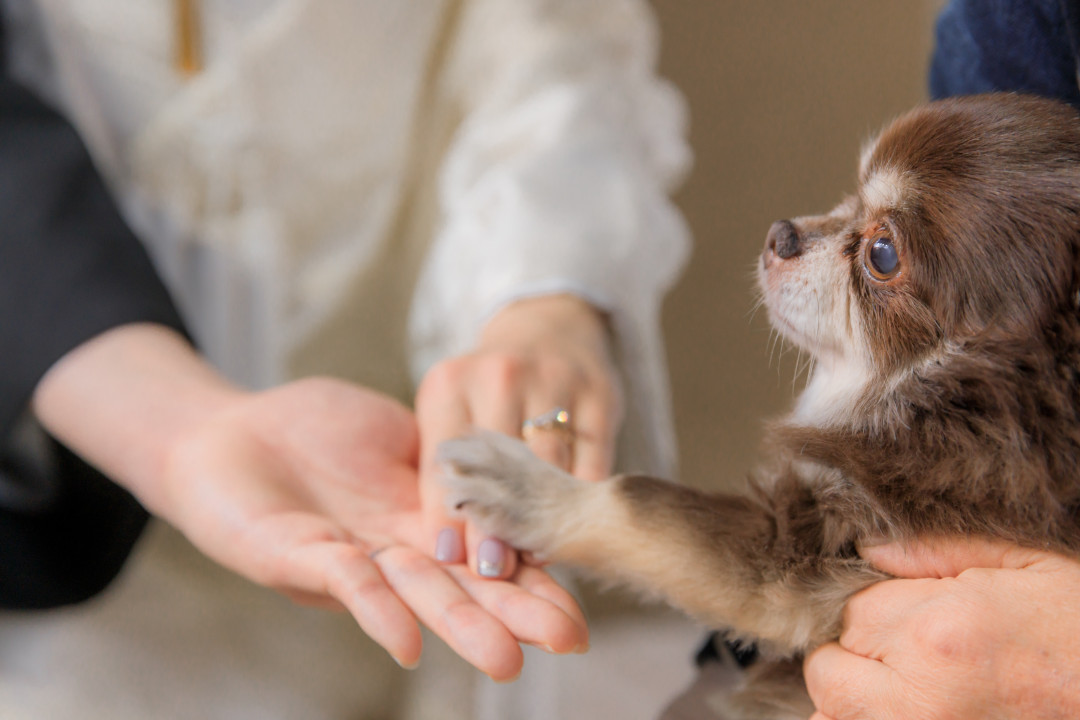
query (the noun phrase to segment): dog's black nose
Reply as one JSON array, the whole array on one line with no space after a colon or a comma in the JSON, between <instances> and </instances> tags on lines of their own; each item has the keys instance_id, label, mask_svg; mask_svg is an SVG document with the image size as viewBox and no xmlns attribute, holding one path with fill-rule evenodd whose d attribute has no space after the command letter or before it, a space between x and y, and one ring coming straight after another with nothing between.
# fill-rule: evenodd
<instances>
[{"instance_id":1,"label":"dog's black nose","mask_svg":"<svg viewBox=\"0 0 1080 720\"><path fill-rule=\"evenodd\" d=\"M773 223L768 232L766 240L766 251L771 250L782 259L787 259L798 255L801 250L800 238L796 227L788 220L780 220Z\"/></svg>"}]
</instances>

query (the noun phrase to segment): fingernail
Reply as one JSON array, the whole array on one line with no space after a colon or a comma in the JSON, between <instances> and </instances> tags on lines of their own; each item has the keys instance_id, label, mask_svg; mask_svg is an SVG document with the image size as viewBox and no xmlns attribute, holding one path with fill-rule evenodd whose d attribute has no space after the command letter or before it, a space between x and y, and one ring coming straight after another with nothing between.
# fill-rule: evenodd
<instances>
[{"instance_id":1,"label":"fingernail","mask_svg":"<svg viewBox=\"0 0 1080 720\"><path fill-rule=\"evenodd\" d=\"M401 667L406 670L415 670L419 664L419 660L415 661L411 663L406 663L394 656L391 656L397 664Z\"/></svg>"},{"instance_id":2,"label":"fingernail","mask_svg":"<svg viewBox=\"0 0 1080 720\"><path fill-rule=\"evenodd\" d=\"M454 528L444 528L438 533L435 550L435 557L437 561L444 563L460 563L464 558L465 553L464 544L460 532Z\"/></svg>"},{"instance_id":3,"label":"fingernail","mask_svg":"<svg viewBox=\"0 0 1080 720\"><path fill-rule=\"evenodd\" d=\"M528 643L529 645L547 653L552 654L558 654L550 645L542 643Z\"/></svg>"},{"instance_id":4,"label":"fingernail","mask_svg":"<svg viewBox=\"0 0 1080 720\"><path fill-rule=\"evenodd\" d=\"M505 555L505 546L500 540L489 538L482 541L477 549L477 571L482 576L491 578L500 577L504 569Z\"/></svg>"},{"instance_id":5,"label":"fingernail","mask_svg":"<svg viewBox=\"0 0 1080 720\"><path fill-rule=\"evenodd\" d=\"M578 654L584 654L588 652L590 646L588 642L582 644L577 646L573 651L573 653Z\"/></svg>"}]
</instances>

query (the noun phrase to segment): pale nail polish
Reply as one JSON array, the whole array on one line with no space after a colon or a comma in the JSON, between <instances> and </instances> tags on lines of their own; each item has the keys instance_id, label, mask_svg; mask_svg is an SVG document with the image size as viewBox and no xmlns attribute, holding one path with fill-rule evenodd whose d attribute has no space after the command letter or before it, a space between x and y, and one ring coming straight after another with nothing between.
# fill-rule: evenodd
<instances>
[{"instance_id":1,"label":"pale nail polish","mask_svg":"<svg viewBox=\"0 0 1080 720\"><path fill-rule=\"evenodd\" d=\"M498 577L503 573L505 558L505 546L500 540L489 538L482 541L477 549L477 571L482 576L492 578Z\"/></svg>"},{"instance_id":2,"label":"pale nail polish","mask_svg":"<svg viewBox=\"0 0 1080 720\"><path fill-rule=\"evenodd\" d=\"M458 563L462 562L465 553L463 540L459 531L453 528L444 528L437 536L435 552L435 557L439 562L446 563Z\"/></svg>"}]
</instances>

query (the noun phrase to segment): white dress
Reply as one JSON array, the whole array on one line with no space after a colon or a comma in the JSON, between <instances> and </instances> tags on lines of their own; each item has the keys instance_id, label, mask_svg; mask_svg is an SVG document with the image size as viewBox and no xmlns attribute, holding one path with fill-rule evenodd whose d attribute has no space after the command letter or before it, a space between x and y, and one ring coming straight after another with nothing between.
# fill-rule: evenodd
<instances>
[{"instance_id":1,"label":"white dress","mask_svg":"<svg viewBox=\"0 0 1080 720\"><path fill-rule=\"evenodd\" d=\"M189 78L176 70L176 0L4 0L12 68L65 112L77 126L171 290L205 354L229 377L253 388L312 373L335 374L410 400L417 381L434 361L470 350L485 320L509 301L539 294L571 291L610 313L629 411L620 444L624 468L672 474L675 449L659 319L660 302L679 274L689 251L688 231L668 196L689 166L683 100L656 72L657 30L644 0L202 0L197 3L205 67ZM479 717L471 681L401 678L342 618L301 610L196 558L176 534L159 526L140 546L116 588L91 605L44 616L0 617L0 708L35 718L66 717L56 674L95 702L79 706L78 717ZM169 674L193 706L153 711ZM457 678L469 676L454 660L425 662L427 666L456 667ZM299 652L286 654L299 634L311 641Z\"/></svg>"}]
</instances>

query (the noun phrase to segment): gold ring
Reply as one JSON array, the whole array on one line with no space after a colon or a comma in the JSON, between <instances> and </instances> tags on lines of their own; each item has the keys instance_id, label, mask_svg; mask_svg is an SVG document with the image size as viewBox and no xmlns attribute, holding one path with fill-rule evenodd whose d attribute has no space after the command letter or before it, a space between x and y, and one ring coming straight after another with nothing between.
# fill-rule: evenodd
<instances>
[{"instance_id":1,"label":"gold ring","mask_svg":"<svg viewBox=\"0 0 1080 720\"><path fill-rule=\"evenodd\" d=\"M521 433L524 439L539 431L553 431L569 435L573 434L570 415L569 411L561 407L556 407L551 410L533 418L527 419L522 423Z\"/></svg>"}]
</instances>

